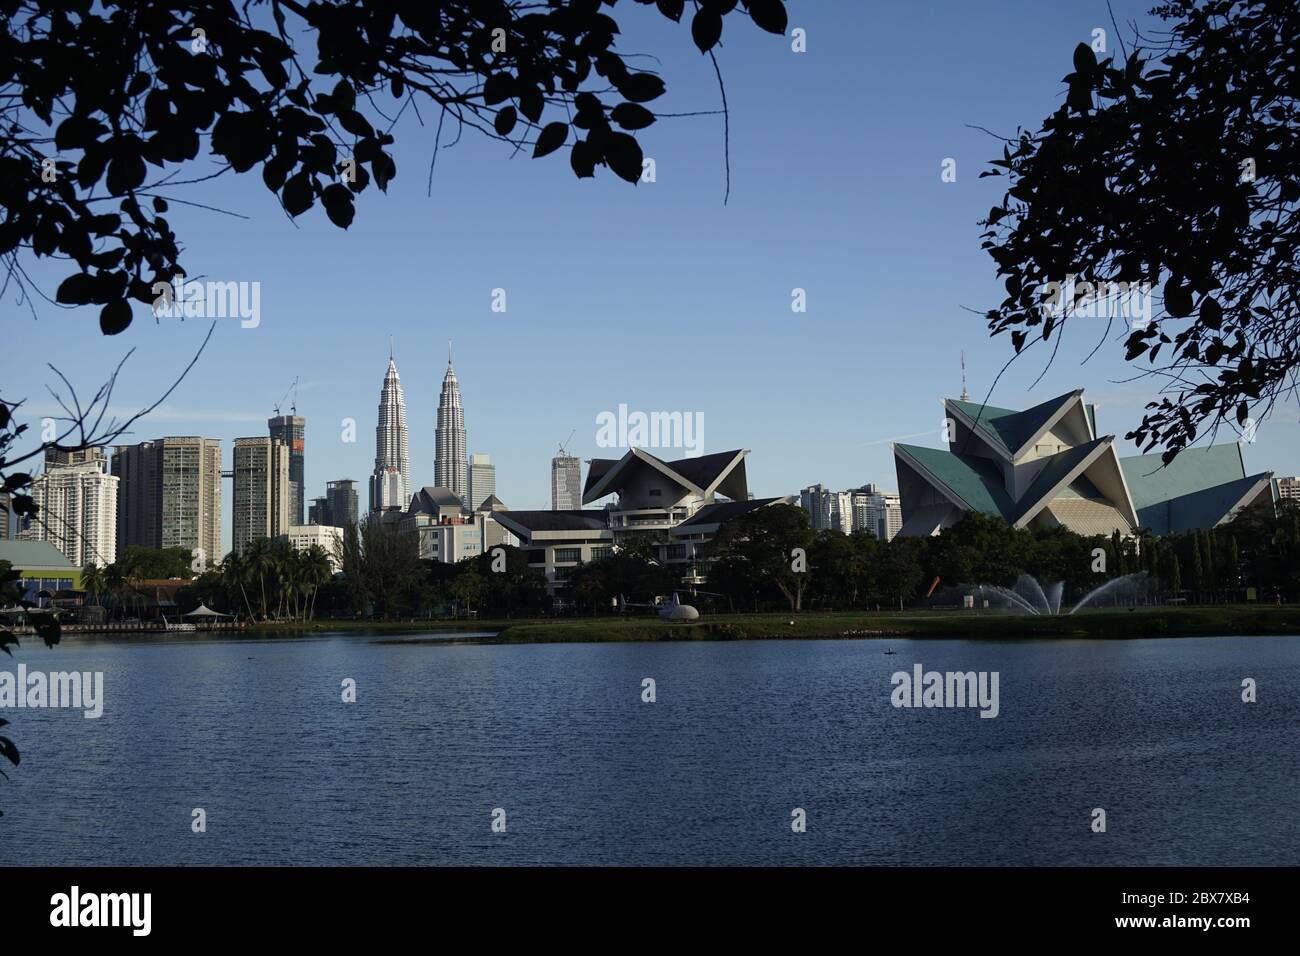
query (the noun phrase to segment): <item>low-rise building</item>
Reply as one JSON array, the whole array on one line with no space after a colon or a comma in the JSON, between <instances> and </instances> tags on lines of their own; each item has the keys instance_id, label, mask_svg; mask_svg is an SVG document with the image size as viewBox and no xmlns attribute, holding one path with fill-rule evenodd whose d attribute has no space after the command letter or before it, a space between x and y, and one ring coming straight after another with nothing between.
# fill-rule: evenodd
<instances>
[{"instance_id":1,"label":"low-rise building","mask_svg":"<svg viewBox=\"0 0 1300 956\"><path fill-rule=\"evenodd\" d=\"M591 461L581 501L588 505L613 496L613 500L601 509L534 511L499 511L492 518L514 534L528 555L530 566L545 572L548 589L557 600L566 600L567 580L579 565L609 556L628 536L648 531L657 540L651 546L658 562L680 569L683 585L705 580L697 549L712 539L723 523L741 514L779 502L790 503L791 497L752 499L749 494L744 467L745 449L667 462L640 448L631 448L621 459L596 459Z\"/></svg>"},{"instance_id":2,"label":"low-rise building","mask_svg":"<svg viewBox=\"0 0 1300 956\"><path fill-rule=\"evenodd\" d=\"M308 551L314 545L320 547L328 557L332 573L338 573L341 569L340 553L343 539L343 529L338 527L310 524L290 526L280 539L285 541L297 551Z\"/></svg>"},{"instance_id":3,"label":"low-rise building","mask_svg":"<svg viewBox=\"0 0 1300 956\"><path fill-rule=\"evenodd\" d=\"M0 540L0 561L8 561L11 568L19 573L18 585L24 599L35 602L39 593L44 592L52 596L57 592L80 589L81 569L73 564L57 547L46 541Z\"/></svg>"}]
</instances>

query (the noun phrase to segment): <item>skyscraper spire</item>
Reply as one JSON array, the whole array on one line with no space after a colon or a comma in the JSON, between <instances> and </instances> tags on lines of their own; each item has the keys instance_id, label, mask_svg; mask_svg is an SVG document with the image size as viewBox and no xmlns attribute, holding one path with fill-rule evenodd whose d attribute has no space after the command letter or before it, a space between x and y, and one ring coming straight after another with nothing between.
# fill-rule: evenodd
<instances>
[{"instance_id":1,"label":"skyscraper spire","mask_svg":"<svg viewBox=\"0 0 1300 956\"><path fill-rule=\"evenodd\" d=\"M437 426L435 440L435 484L454 493L464 501L468 495L468 470L467 445L464 412L457 378L451 360L451 344L449 340L449 362L442 386L437 415Z\"/></svg>"},{"instance_id":2,"label":"skyscraper spire","mask_svg":"<svg viewBox=\"0 0 1300 956\"><path fill-rule=\"evenodd\" d=\"M961 351L961 358L962 385L961 400L969 403L970 398L968 393L966 379L966 369L964 357L964 351Z\"/></svg>"},{"instance_id":3,"label":"skyscraper spire","mask_svg":"<svg viewBox=\"0 0 1300 956\"><path fill-rule=\"evenodd\" d=\"M375 465L370 480L370 510L377 511L395 507L406 508L409 502L409 480L410 474L404 397L395 363L390 339L390 359L382 387L378 410Z\"/></svg>"}]
</instances>

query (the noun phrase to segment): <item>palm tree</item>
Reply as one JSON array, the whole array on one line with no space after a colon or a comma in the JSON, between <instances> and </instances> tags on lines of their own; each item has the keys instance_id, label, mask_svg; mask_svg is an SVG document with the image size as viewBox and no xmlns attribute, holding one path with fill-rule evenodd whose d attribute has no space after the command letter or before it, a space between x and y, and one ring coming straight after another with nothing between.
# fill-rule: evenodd
<instances>
[{"instance_id":1,"label":"palm tree","mask_svg":"<svg viewBox=\"0 0 1300 956\"><path fill-rule=\"evenodd\" d=\"M127 580L122 568L115 562L107 566L103 573L103 586L108 593L113 596L119 609L123 605L122 596L127 586Z\"/></svg>"},{"instance_id":2,"label":"palm tree","mask_svg":"<svg viewBox=\"0 0 1300 956\"><path fill-rule=\"evenodd\" d=\"M81 574L82 589L86 592L90 603L96 603L99 596L105 589L103 569L92 560L83 567Z\"/></svg>"},{"instance_id":3,"label":"palm tree","mask_svg":"<svg viewBox=\"0 0 1300 956\"><path fill-rule=\"evenodd\" d=\"M271 550L269 540L265 538L258 538L251 543L244 556L251 579L255 578L259 584L261 596L261 617L265 621L268 611L266 584L266 576L273 571L274 557Z\"/></svg>"},{"instance_id":4,"label":"palm tree","mask_svg":"<svg viewBox=\"0 0 1300 956\"><path fill-rule=\"evenodd\" d=\"M232 551L225 558L221 566L223 585L232 593L237 588L244 601L250 620L254 616L245 585L250 578L248 566L242 557L236 552Z\"/></svg>"},{"instance_id":5,"label":"palm tree","mask_svg":"<svg viewBox=\"0 0 1300 956\"><path fill-rule=\"evenodd\" d=\"M304 585L310 588L311 597L307 617L313 620L316 597L319 587L329 581L332 577L332 569L327 553L318 545L313 544L304 555L303 578Z\"/></svg>"}]
</instances>

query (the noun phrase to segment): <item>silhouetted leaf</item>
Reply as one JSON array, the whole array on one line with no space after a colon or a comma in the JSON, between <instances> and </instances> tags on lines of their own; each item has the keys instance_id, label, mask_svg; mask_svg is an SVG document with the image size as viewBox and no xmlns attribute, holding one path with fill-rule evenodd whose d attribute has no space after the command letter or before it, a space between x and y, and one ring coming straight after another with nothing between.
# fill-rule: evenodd
<instances>
[{"instance_id":1,"label":"silhouetted leaf","mask_svg":"<svg viewBox=\"0 0 1300 956\"><path fill-rule=\"evenodd\" d=\"M70 276L61 283L56 292L56 301L62 304L73 305L83 305L93 302L96 285L94 277L86 273L79 273Z\"/></svg>"},{"instance_id":2,"label":"silhouetted leaf","mask_svg":"<svg viewBox=\"0 0 1300 956\"><path fill-rule=\"evenodd\" d=\"M498 135L503 136L508 136L516 124L517 120L516 109L512 106L505 106L496 115L494 119L494 128Z\"/></svg>"},{"instance_id":3,"label":"silhouetted leaf","mask_svg":"<svg viewBox=\"0 0 1300 956\"><path fill-rule=\"evenodd\" d=\"M314 202L314 193L309 175L303 170L288 179L281 193L281 198L287 212L292 216L296 217L311 207Z\"/></svg>"},{"instance_id":4,"label":"silhouetted leaf","mask_svg":"<svg viewBox=\"0 0 1300 956\"><path fill-rule=\"evenodd\" d=\"M1076 71L1085 74L1089 74L1098 67L1095 53L1087 43L1080 42L1076 47L1073 54L1073 63Z\"/></svg>"},{"instance_id":5,"label":"silhouetted leaf","mask_svg":"<svg viewBox=\"0 0 1300 956\"><path fill-rule=\"evenodd\" d=\"M609 134L604 150L607 164L619 177L629 182L635 183L640 179L642 172L643 152L636 138L626 133L613 132Z\"/></svg>"},{"instance_id":6,"label":"silhouetted leaf","mask_svg":"<svg viewBox=\"0 0 1300 956\"><path fill-rule=\"evenodd\" d=\"M691 23L692 38L701 52L707 53L719 41L722 30L722 15L709 7L701 7L696 11Z\"/></svg>"},{"instance_id":7,"label":"silhouetted leaf","mask_svg":"<svg viewBox=\"0 0 1300 956\"><path fill-rule=\"evenodd\" d=\"M1165 309L1172 318L1185 318L1193 312L1193 302L1190 287L1182 285L1179 276L1171 275L1164 287L1163 292Z\"/></svg>"},{"instance_id":8,"label":"silhouetted leaf","mask_svg":"<svg viewBox=\"0 0 1300 956\"><path fill-rule=\"evenodd\" d=\"M634 103L644 103L659 97L664 93L666 88L663 80L654 74L646 73L630 73L617 84L618 91L628 100Z\"/></svg>"},{"instance_id":9,"label":"silhouetted leaf","mask_svg":"<svg viewBox=\"0 0 1300 956\"><path fill-rule=\"evenodd\" d=\"M322 202L325 207L327 215L334 224L345 229L351 224L355 213L352 194L345 186L339 183L334 183L322 189L321 198Z\"/></svg>"},{"instance_id":10,"label":"silhouetted leaf","mask_svg":"<svg viewBox=\"0 0 1300 956\"><path fill-rule=\"evenodd\" d=\"M610 117L623 128L629 130L640 130L648 127L655 122L655 115L647 109L634 103L620 103L611 112Z\"/></svg>"},{"instance_id":11,"label":"silhouetted leaf","mask_svg":"<svg viewBox=\"0 0 1300 956\"><path fill-rule=\"evenodd\" d=\"M657 0L657 5L662 14L676 22L679 22L683 14L685 0Z\"/></svg>"},{"instance_id":12,"label":"silhouetted leaf","mask_svg":"<svg viewBox=\"0 0 1300 956\"><path fill-rule=\"evenodd\" d=\"M100 327L103 335L115 335L125 330L130 324L132 320L132 314L129 302L124 299L116 299L106 304L100 312Z\"/></svg>"},{"instance_id":13,"label":"silhouetted leaf","mask_svg":"<svg viewBox=\"0 0 1300 956\"><path fill-rule=\"evenodd\" d=\"M549 154L560 148L566 142L569 126L562 122L552 122L545 126L538 137L533 153L533 158L539 158Z\"/></svg>"},{"instance_id":14,"label":"silhouetted leaf","mask_svg":"<svg viewBox=\"0 0 1300 956\"><path fill-rule=\"evenodd\" d=\"M782 0L748 0L748 8L754 22L762 29L768 32L784 36L788 23L787 12Z\"/></svg>"}]
</instances>

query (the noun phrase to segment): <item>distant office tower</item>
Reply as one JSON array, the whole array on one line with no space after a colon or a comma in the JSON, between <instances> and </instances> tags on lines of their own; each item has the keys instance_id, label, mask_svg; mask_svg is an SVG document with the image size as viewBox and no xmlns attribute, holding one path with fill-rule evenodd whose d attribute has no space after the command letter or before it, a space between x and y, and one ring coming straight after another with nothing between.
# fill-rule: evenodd
<instances>
[{"instance_id":1,"label":"distant office tower","mask_svg":"<svg viewBox=\"0 0 1300 956\"><path fill-rule=\"evenodd\" d=\"M477 511L486 499L495 495L496 487L495 467L491 462L489 455L476 453L469 457L469 484L466 508L470 511Z\"/></svg>"},{"instance_id":2,"label":"distant office tower","mask_svg":"<svg viewBox=\"0 0 1300 956\"><path fill-rule=\"evenodd\" d=\"M409 487L410 469L404 396L390 347L390 358L381 391L376 430L376 450L374 470L369 481L369 511L374 512L394 508L406 509L409 504Z\"/></svg>"},{"instance_id":3,"label":"distant office tower","mask_svg":"<svg viewBox=\"0 0 1300 956\"><path fill-rule=\"evenodd\" d=\"M140 546L153 549L177 547L187 548L209 565L219 564L223 556L221 545L222 504L221 471L222 457L220 440L191 436L171 436L133 445L117 446L112 457L112 473L119 478L117 508L117 547Z\"/></svg>"},{"instance_id":4,"label":"distant office tower","mask_svg":"<svg viewBox=\"0 0 1300 956\"><path fill-rule=\"evenodd\" d=\"M291 415L289 416L276 416L268 419L269 437L282 441L289 448L290 520L296 525L302 525L304 516L305 417Z\"/></svg>"},{"instance_id":5,"label":"distant office tower","mask_svg":"<svg viewBox=\"0 0 1300 956\"><path fill-rule=\"evenodd\" d=\"M1282 500L1300 500L1300 477L1282 477L1277 479L1277 485L1278 497Z\"/></svg>"},{"instance_id":6,"label":"distant office tower","mask_svg":"<svg viewBox=\"0 0 1300 956\"><path fill-rule=\"evenodd\" d=\"M11 536L13 523L11 496L6 493L0 493L0 540L8 540Z\"/></svg>"},{"instance_id":7,"label":"distant office tower","mask_svg":"<svg viewBox=\"0 0 1300 956\"><path fill-rule=\"evenodd\" d=\"M104 566L115 561L117 554L117 494L119 479L107 472L107 460L101 458L82 463L55 467L33 478L30 494L38 510L22 534L25 539L50 542L79 568L91 563Z\"/></svg>"},{"instance_id":8,"label":"distant office tower","mask_svg":"<svg viewBox=\"0 0 1300 956\"><path fill-rule=\"evenodd\" d=\"M104 449L100 447L92 447L67 451L51 447L45 449L44 456L45 469L87 463L94 461L106 460L106 455Z\"/></svg>"},{"instance_id":9,"label":"distant office tower","mask_svg":"<svg viewBox=\"0 0 1300 956\"><path fill-rule=\"evenodd\" d=\"M307 523L311 525L326 526L330 525L328 501L326 497L322 496L313 499L308 507L307 514Z\"/></svg>"},{"instance_id":10,"label":"distant office tower","mask_svg":"<svg viewBox=\"0 0 1300 956\"><path fill-rule=\"evenodd\" d=\"M446 488L464 501L468 498L467 447L464 413L458 382L452 363L449 343L449 362L443 381L437 415L434 486Z\"/></svg>"},{"instance_id":11,"label":"distant office tower","mask_svg":"<svg viewBox=\"0 0 1300 956\"><path fill-rule=\"evenodd\" d=\"M551 510L580 510L582 506L581 465L579 458L571 456L561 447L558 454L551 460Z\"/></svg>"},{"instance_id":12,"label":"distant office tower","mask_svg":"<svg viewBox=\"0 0 1300 956\"><path fill-rule=\"evenodd\" d=\"M323 500L325 504L322 517L329 520L320 520L318 524L342 528L357 523L358 517L358 498L354 481L345 479L328 482L326 486L326 494Z\"/></svg>"},{"instance_id":13,"label":"distant office tower","mask_svg":"<svg viewBox=\"0 0 1300 956\"><path fill-rule=\"evenodd\" d=\"M830 528L830 492L821 484L816 484L800 490L800 506L809 513L810 523L813 530L825 530Z\"/></svg>"},{"instance_id":14,"label":"distant office tower","mask_svg":"<svg viewBox=\"0 0 1300 956\"><path fill-rule=\"evenodd\" d=\"M290 451L287 445L275 438L236 438L234 445L232 538L232 551L242 555L250 543L259 538L273 538L285 533L292 524L289 511L290 491L289 467Z\"/></svg>"}]
</instances>

